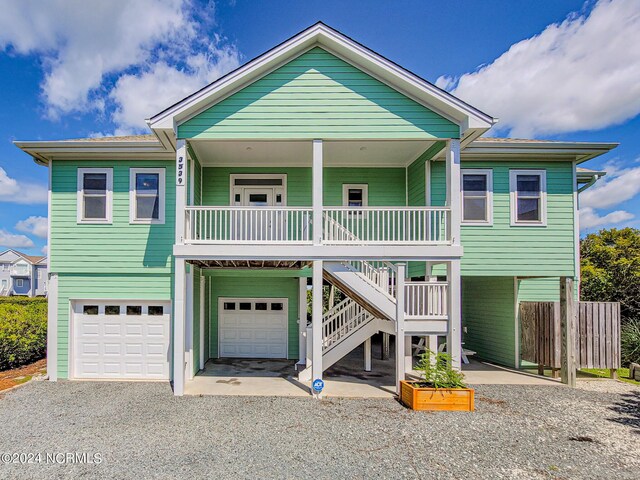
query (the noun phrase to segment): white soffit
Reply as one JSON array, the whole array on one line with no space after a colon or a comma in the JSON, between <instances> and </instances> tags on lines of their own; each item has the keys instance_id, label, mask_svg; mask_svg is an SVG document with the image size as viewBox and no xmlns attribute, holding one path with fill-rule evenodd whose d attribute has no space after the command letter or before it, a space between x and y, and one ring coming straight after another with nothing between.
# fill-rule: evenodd
<instances>
[{"instance_id":1,"label":"white soffit","mask_svg":"<svg viewBox=\"0 0 640 480\"><path fill-rule=\"evenodd\" d=\"M279 166L303 166L310 167L312 162L312 143L308 141L232 141L192 140L188 142L203 166L217 166L221 167L278 165ZM324 141L323 157L324 165L332 167L344 166L377 167L403 167L409 165L431 146L435 142L429 141Z\"/></svg>"}]
</instances>

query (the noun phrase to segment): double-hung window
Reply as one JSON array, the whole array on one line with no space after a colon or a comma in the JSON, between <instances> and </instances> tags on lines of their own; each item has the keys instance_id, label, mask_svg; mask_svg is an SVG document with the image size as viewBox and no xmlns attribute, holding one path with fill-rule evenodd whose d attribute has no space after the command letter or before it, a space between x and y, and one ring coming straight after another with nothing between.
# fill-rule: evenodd
<instances>
[{"instance_id":1,"label":"double-hung window","mask_svg":"<svg viewBox=\"0 0 640 480\"><path fill-rule=\"evenodd\" d=\"M511 225L518 226L546 226L546 170L510 170L510 190L511 212Z\"/></svg>"},{"instance_id":2,"label":"double-hung window","mask_svg":"<svg viewBox=\"0 0 640 480\"><path fill-rule=\"evenodd\" d=\"M130 170L130 223L156 223L163 224L165 221L165 169L161 168L136 168Z\"/></svg>"},{"instance_id":3,"label":"double-hung window","mask_svg":"<svg viewBox=\"0 0 640 480\"><path fill-rule=\"evenodd\" d=\"M354 208L363 207L368 205L368 184L343 184L343 206Z\"/></svg>"},{"instance_id":4,"label":"double-hung window","mask_svg":"<svg viewBox=\"0 0 640 480\"><path fill-rule=\"evenodd\" d=\"M78 223L100 224L108 224L112 223L112 202L113 180L113 170L110 168L78 168L77 195L77 219Z\"/></svg>"},{"instance_id":5,"label":"double-hung window","mask_svg":"<svg viewBox=\"0 0 640 480\"><path fill-rule=\"evenodd\" d=\"M462 223L466 225L492 225L493 219L493 197L492 170L488 169L463 169L461 173L462 193Z\"/></svg>"}]
</instances>

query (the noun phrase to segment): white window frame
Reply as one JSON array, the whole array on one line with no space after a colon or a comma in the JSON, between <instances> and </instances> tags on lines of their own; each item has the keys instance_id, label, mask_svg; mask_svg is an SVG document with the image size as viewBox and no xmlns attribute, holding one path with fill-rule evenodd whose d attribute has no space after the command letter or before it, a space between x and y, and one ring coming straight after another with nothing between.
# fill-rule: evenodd
<instances>
[{"instance_id":1,"label":"white window frame","mask_svg":"<svg viewBox=\"0 0 640 480\"><path fill-rule=\"evenodd\" d=\"M343 184L342 193L342 202L344 207L349 207L348 190L351 189L361 189L363 196L363 202L362 207L368 207L368 184ZM357 207L350 207L353 208L359 208Z\"/></svg>"},{"instance_id":2,"label":"white window frame","mask_svg":"<svg viewBox=\"0 0 640 480\"><path fill-rule=\"evenodd\" d=\"M238 206L238 204L235 200L235 195L240 194L240 204L242 204L244 196L244 189L247 188L252 189L256 188L273 189L274 206L287 206L287 174L258 174L230 174L229 178L230 182L230 188L229 205L234 206ZM249 185L235 186L235 179L243 179L247 180L258 179L278 179L282 180L282 186L264 185ZM281 195L281 201L280 205L277 205L276 199L276 195Z\"/></svg>"},{"instance_id":3,"label":"white window frame","mask_svg":"<svg viewBox=\"0 0 640 480\"><path fill-rule=\"evenodd\" d=\"M467 226L493 226L493 169L472 169L462 168L460 177L461 211L461 224ZM487 188L486 193L486 220L482 221L476 220L464 220L464 175L484 175L486 178L486 184Z\"/></svg>"},{"instance_id":4,"label":"white window frame","mask_svg":"<svg viewBox=\"0 0 640 480\"><path fill-rule=\"evenodd\" d=\"M21 288L25 287L24 286L24 280L22 279L16 279L16 287Z\"/></svg>"},{"instance_id":5,"label":"white window frame","mask_svg":"<svg viewBox=\"0 0 640 480\"><path fill-rule=\"evenodd\" d=\"M546 175L546 170L511 169L509 172L510 196L510 208L511 226L522 226L543 227L547 227L547 198ZM517 202L518 198L517 187L517 177L520 175L537 175L540 179L540 220L536 221L522 221L517 219Z\"/></svg>"},{"instance_id":6,"label":"white window frame","mask_svg":"<svg viewBox=\"0 0 640 480\"><path fill-rule=\"evenodd\" d=\"M166 179L165 168L130 168L130 179L129 190L130 196L129 200L130 210L130 224L165 224L166 184ZM158 219L146 218L140 219L136 217L137 208L136 181L136 174L158 174L158 193L159 197L158 214Z\"/></svg>"},{"instance_id":7,"label":"white window frame","mask_svg":"<svg viewBox=\"0 0 640 480\"><path fill-rule=\"evenodd\" d=\"M113 208L113 168L77 168L77 224L112 224ZM106 207L105 211L106 217L103 219L84 219L84 175L88 173L101 173L106 174Z\"/></svg>"}]
</instances>

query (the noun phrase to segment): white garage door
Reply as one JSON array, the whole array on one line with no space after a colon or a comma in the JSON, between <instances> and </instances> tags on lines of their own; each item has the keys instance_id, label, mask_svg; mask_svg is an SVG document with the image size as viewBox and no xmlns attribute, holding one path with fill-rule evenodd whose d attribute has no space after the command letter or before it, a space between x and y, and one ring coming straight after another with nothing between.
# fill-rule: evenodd
<instances>
[{"instance_id":1,"label":"white garage door","mask_svg":"<svg viewBox=\"0 0 640 480\"><path fill-rule=\"evenodd\" d=\"M165 302L151 302L115 301L83 301L74 303L73 332L73 377L81 379L135 379L152 380L169 378L170 316L170 304Z\"/></svg>"},{"instance_id":2,"label":"white garage door","mask_svg":"<svg viewBox=\"0 0 640 480\"><path fill-rule=\"evenodd\" d=\"M249 358L287 358L287 340L288 336L287 307L287 298L254 299L248 298L219 298L219 357Z\"/></svg>"}]
</instances>

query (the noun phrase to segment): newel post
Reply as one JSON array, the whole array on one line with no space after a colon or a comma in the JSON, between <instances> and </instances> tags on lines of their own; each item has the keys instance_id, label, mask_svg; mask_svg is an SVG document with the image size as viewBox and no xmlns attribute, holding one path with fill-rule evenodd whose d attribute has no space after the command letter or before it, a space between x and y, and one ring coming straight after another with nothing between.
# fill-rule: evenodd
<instances>
[{"instance_id":1,"label":"newel post","mask_svg":"<svg viewBox=\"0 0 640 480\"><path fill-rule=\"evenodd\" d=\"M405 286L406 264L400 263L396 265L397 269L396 280L396 339L395 346L396 368L396 380L397 394L401 395L401 387L400 382L405 379L405 304Z\"/></svg>"},{"instance_id":2,"label":"newel post","mask_svg":"<svg viewBox=\"0 0 640 480\"><path fill-rule=\"evenodd\" d=\"M575 387L576 383L576 354L575 350L576 346L576 312L574 296L574 279L570 277L560 277L560 313L561 335L561 382L571 387Z\"/></svg>"}]
</instances>

